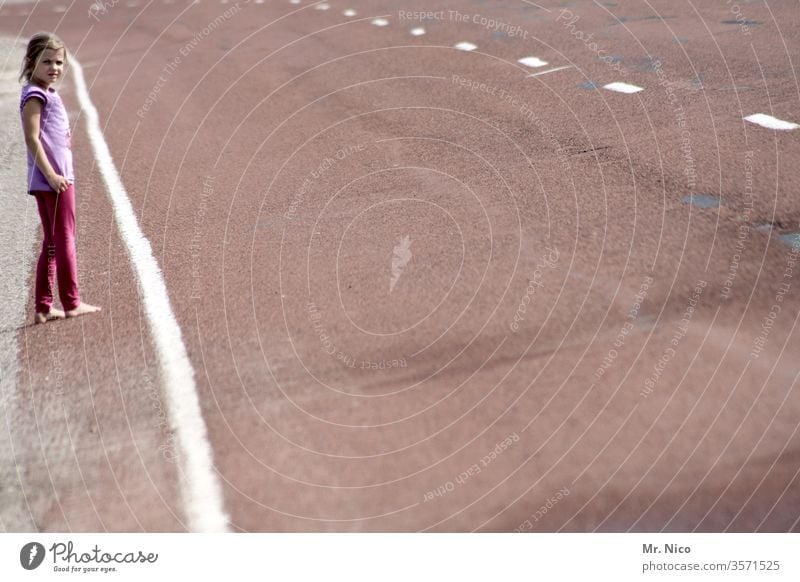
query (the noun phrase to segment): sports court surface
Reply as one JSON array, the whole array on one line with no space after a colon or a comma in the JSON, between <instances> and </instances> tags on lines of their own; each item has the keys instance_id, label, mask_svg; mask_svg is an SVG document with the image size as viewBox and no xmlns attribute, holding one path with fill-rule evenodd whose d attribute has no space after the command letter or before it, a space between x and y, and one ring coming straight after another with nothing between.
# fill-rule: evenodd
<instances>
[{"instance_id":1,"label":"sports court surface","mask_svg":"<svg viewBox=\"0 0 800 582\"><path fill-rule=\"evenodd\" d=\"M0 2L2 85L0 213L2 328L0 332L0 529L7 531L571 531L800 531L800 334L796 328L800 303L800 89L794 64L800 52L800 12L796 1L501 2L136 0ZM72 119L78 207L78 257L83 298L103 306L103 314L33 326L32 271L40 238L35 206L24 191L24 151L18 113L18 69L27 37L49 29L64 39L73 61L59 88Z\"/></svg>"}]
</instances>

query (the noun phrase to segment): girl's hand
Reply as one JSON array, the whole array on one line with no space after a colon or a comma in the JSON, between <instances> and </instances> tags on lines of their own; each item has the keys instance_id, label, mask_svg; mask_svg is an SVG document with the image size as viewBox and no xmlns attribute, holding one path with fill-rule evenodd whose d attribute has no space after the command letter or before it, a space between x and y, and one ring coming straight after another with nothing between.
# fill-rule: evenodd
<instances>
[{"instance_id":1,"label":"girl's hand","mask_svg":"<svg viewBox=\"0 0 800 582\"><path fill-rule=\"evenodd\" d=\"M55 174L47 177L48 182L51 188L56 192L60 194L61 193L68 189L69 185L68 179L61 175Z\"/></svg>"}]
</instances>

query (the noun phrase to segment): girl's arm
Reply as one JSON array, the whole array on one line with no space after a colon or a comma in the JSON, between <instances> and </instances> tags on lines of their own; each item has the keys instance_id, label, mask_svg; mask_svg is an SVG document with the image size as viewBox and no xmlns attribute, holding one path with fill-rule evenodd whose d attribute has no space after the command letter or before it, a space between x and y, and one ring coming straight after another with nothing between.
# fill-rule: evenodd
<instances>
[{"instance_id":1,"label":"girl's arm","mask_svg":"<svg viewBox=\"0 0 800 582\"><path fill-rule=\"evenodd\" d=\"M41 113L42 109L42 102L36 98L31 98L26 101L23 110L23 125L26 145L33 158L35 163L47 180L53 190L60 193L66 190L69 186L67 178L56 173L47 157L45 150L39 138Z\"/></svg>"}]
</instances>

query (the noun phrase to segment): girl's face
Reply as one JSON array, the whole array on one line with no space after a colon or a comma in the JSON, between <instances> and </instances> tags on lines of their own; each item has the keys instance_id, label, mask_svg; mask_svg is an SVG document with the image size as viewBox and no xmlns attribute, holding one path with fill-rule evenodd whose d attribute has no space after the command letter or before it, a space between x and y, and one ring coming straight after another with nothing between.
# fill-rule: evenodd
<instances>
[{"instance_id":1,"label":"girl's face","mask_svg":"<svg viewBox=\"0 0 800 582\"><path fill-rule=\"evenodd\" d=\"M50 85L61 77L65 63L65 53L64 49L45 49L41 55L31 75L31 81L42 88L47 89Z\"/></svg>"}]
</instances>

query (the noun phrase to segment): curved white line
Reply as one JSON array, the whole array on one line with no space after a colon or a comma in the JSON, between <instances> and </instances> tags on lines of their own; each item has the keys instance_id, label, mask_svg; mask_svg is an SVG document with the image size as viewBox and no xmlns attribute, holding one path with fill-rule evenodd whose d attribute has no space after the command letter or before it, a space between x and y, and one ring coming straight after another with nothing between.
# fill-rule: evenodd
<instances>
[{"instance_id":1,"label":"curved white line","mask_svg":"<svg viewBox=\"0 0 800 582\"><path fill-rule=\"evenodd\" d=\"M77 96L81 107L86 116L87 131L97 164L113 206L116 222L130 258L157 353L170 424L175 433L178 449L180 488L188 529L195 532L227 532L229 519L224 510L221 488L213 464L212 453L200 407L193 370L182 338L182 334L171 306L165 282L148 240L140 229L132 206L100 128L98 113L90 98L80 63L73 57L70 64L74 74Z\"/></svg>"}]
</instances>

